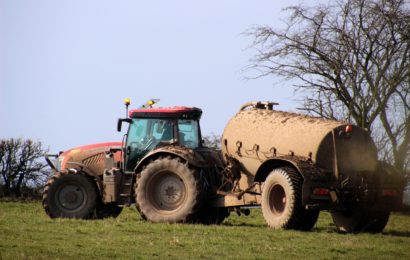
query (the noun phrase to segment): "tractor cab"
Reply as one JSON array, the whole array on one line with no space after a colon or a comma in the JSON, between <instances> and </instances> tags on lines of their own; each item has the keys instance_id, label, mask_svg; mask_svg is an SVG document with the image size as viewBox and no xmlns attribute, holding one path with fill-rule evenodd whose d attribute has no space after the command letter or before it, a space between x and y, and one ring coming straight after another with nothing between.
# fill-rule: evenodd
<instances>
[{"instance_id":1,"label":"tractor cab","mask_svg":"<svg viewBox=\"0 0 410 260\"><path fill-rule=\"evenodd\" d=\"M138 162L149 152L158 147L170 145L176 145L194 149L201 147L202 142L199 121L202 113L201 109L193 107L179 107L157 108L142 108L131 110L128 112L129 118L119 120L118 129L120 132L122 122L124 121L129 123L128 131L126 135L124 159L125 167L125 172L132 172L135 168Z\"/></svg>"}]
</instances>

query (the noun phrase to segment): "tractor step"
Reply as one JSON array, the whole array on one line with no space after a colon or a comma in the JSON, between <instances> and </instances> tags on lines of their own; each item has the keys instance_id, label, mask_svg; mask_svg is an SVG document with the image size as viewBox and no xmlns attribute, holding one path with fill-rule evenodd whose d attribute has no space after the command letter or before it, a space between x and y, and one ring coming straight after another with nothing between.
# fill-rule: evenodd
<instances>
[{"instance_id":1,"label":"tractor step","mask_svg":"<svg viewBox=\"0 0 410 260\"><path fill-rule=\"evenodd\" d=\"M119 199L118 204L121 206L128 206L133 203L132 199L133 199L132 193L133 191L134 175L132 174L123 174L120 186L119 193Z\"/></svg>"}]
</instances>

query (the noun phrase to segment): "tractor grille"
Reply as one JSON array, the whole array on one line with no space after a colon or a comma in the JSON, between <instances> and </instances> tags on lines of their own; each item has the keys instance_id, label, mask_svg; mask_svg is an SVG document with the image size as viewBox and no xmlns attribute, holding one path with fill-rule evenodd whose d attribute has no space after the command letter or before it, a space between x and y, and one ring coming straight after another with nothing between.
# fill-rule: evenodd
<instances>
[{"instance_id":1,"label":"tractor grille","mask_svg":"<svg viewBox=\"0 0 410 260\"><path fill-rule=\"evenodd\" d=\"M83 164L88 166L98 164L105 160L105 156L104 153L98 153L83 160Z\"/></svg>"}]
</instances>

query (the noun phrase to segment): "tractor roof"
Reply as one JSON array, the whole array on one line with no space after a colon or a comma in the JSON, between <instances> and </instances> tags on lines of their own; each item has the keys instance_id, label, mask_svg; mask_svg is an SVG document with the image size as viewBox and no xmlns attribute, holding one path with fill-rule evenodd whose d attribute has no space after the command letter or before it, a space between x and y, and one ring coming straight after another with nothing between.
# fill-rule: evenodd
<instances>
[{"instance_id":1,"label":"tractor roof","mask_svg":"<svg viewBox=\"0 0 410 260\"><path fill-rule=\"evenodd\" d=\"M194 107L175 106L177 107L150 108L144 108L134 109L129 111L129 116L132 118L177 118L194 119L198 119L201 117L202 111L201 109Z\"/></svg>"}]
</instances>

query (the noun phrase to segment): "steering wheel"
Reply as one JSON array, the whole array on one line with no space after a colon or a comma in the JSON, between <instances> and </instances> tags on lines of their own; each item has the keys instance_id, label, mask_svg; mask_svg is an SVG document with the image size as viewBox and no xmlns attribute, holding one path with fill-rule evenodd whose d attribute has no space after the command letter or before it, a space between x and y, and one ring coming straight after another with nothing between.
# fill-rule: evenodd
<instances>
[{"instance_id":1,"label":"steering wheel","mask_svg":"<svg viewBox=\"0 0 410 260\"><path fill-rule=\"evenodd\" d=\"M150 150L151 146L152 146L157 143L157 141L155 137L153 136L151 136L151 138L150 136L146 142L145 147L143 150Z\"/></svg>"},{"instance_id":2,"label":"steering wheel","mask_svg":"<svg viewBox=\"0 0 410 260\"><path fill-rule=\"evenodd\" d=\"M128 146L127 147L127 154L131 154L131 152L133 153L137 152L135 153L140 153L141 149L141 144L138 142L130 142Z\"/></svg>"}]
</instances>

